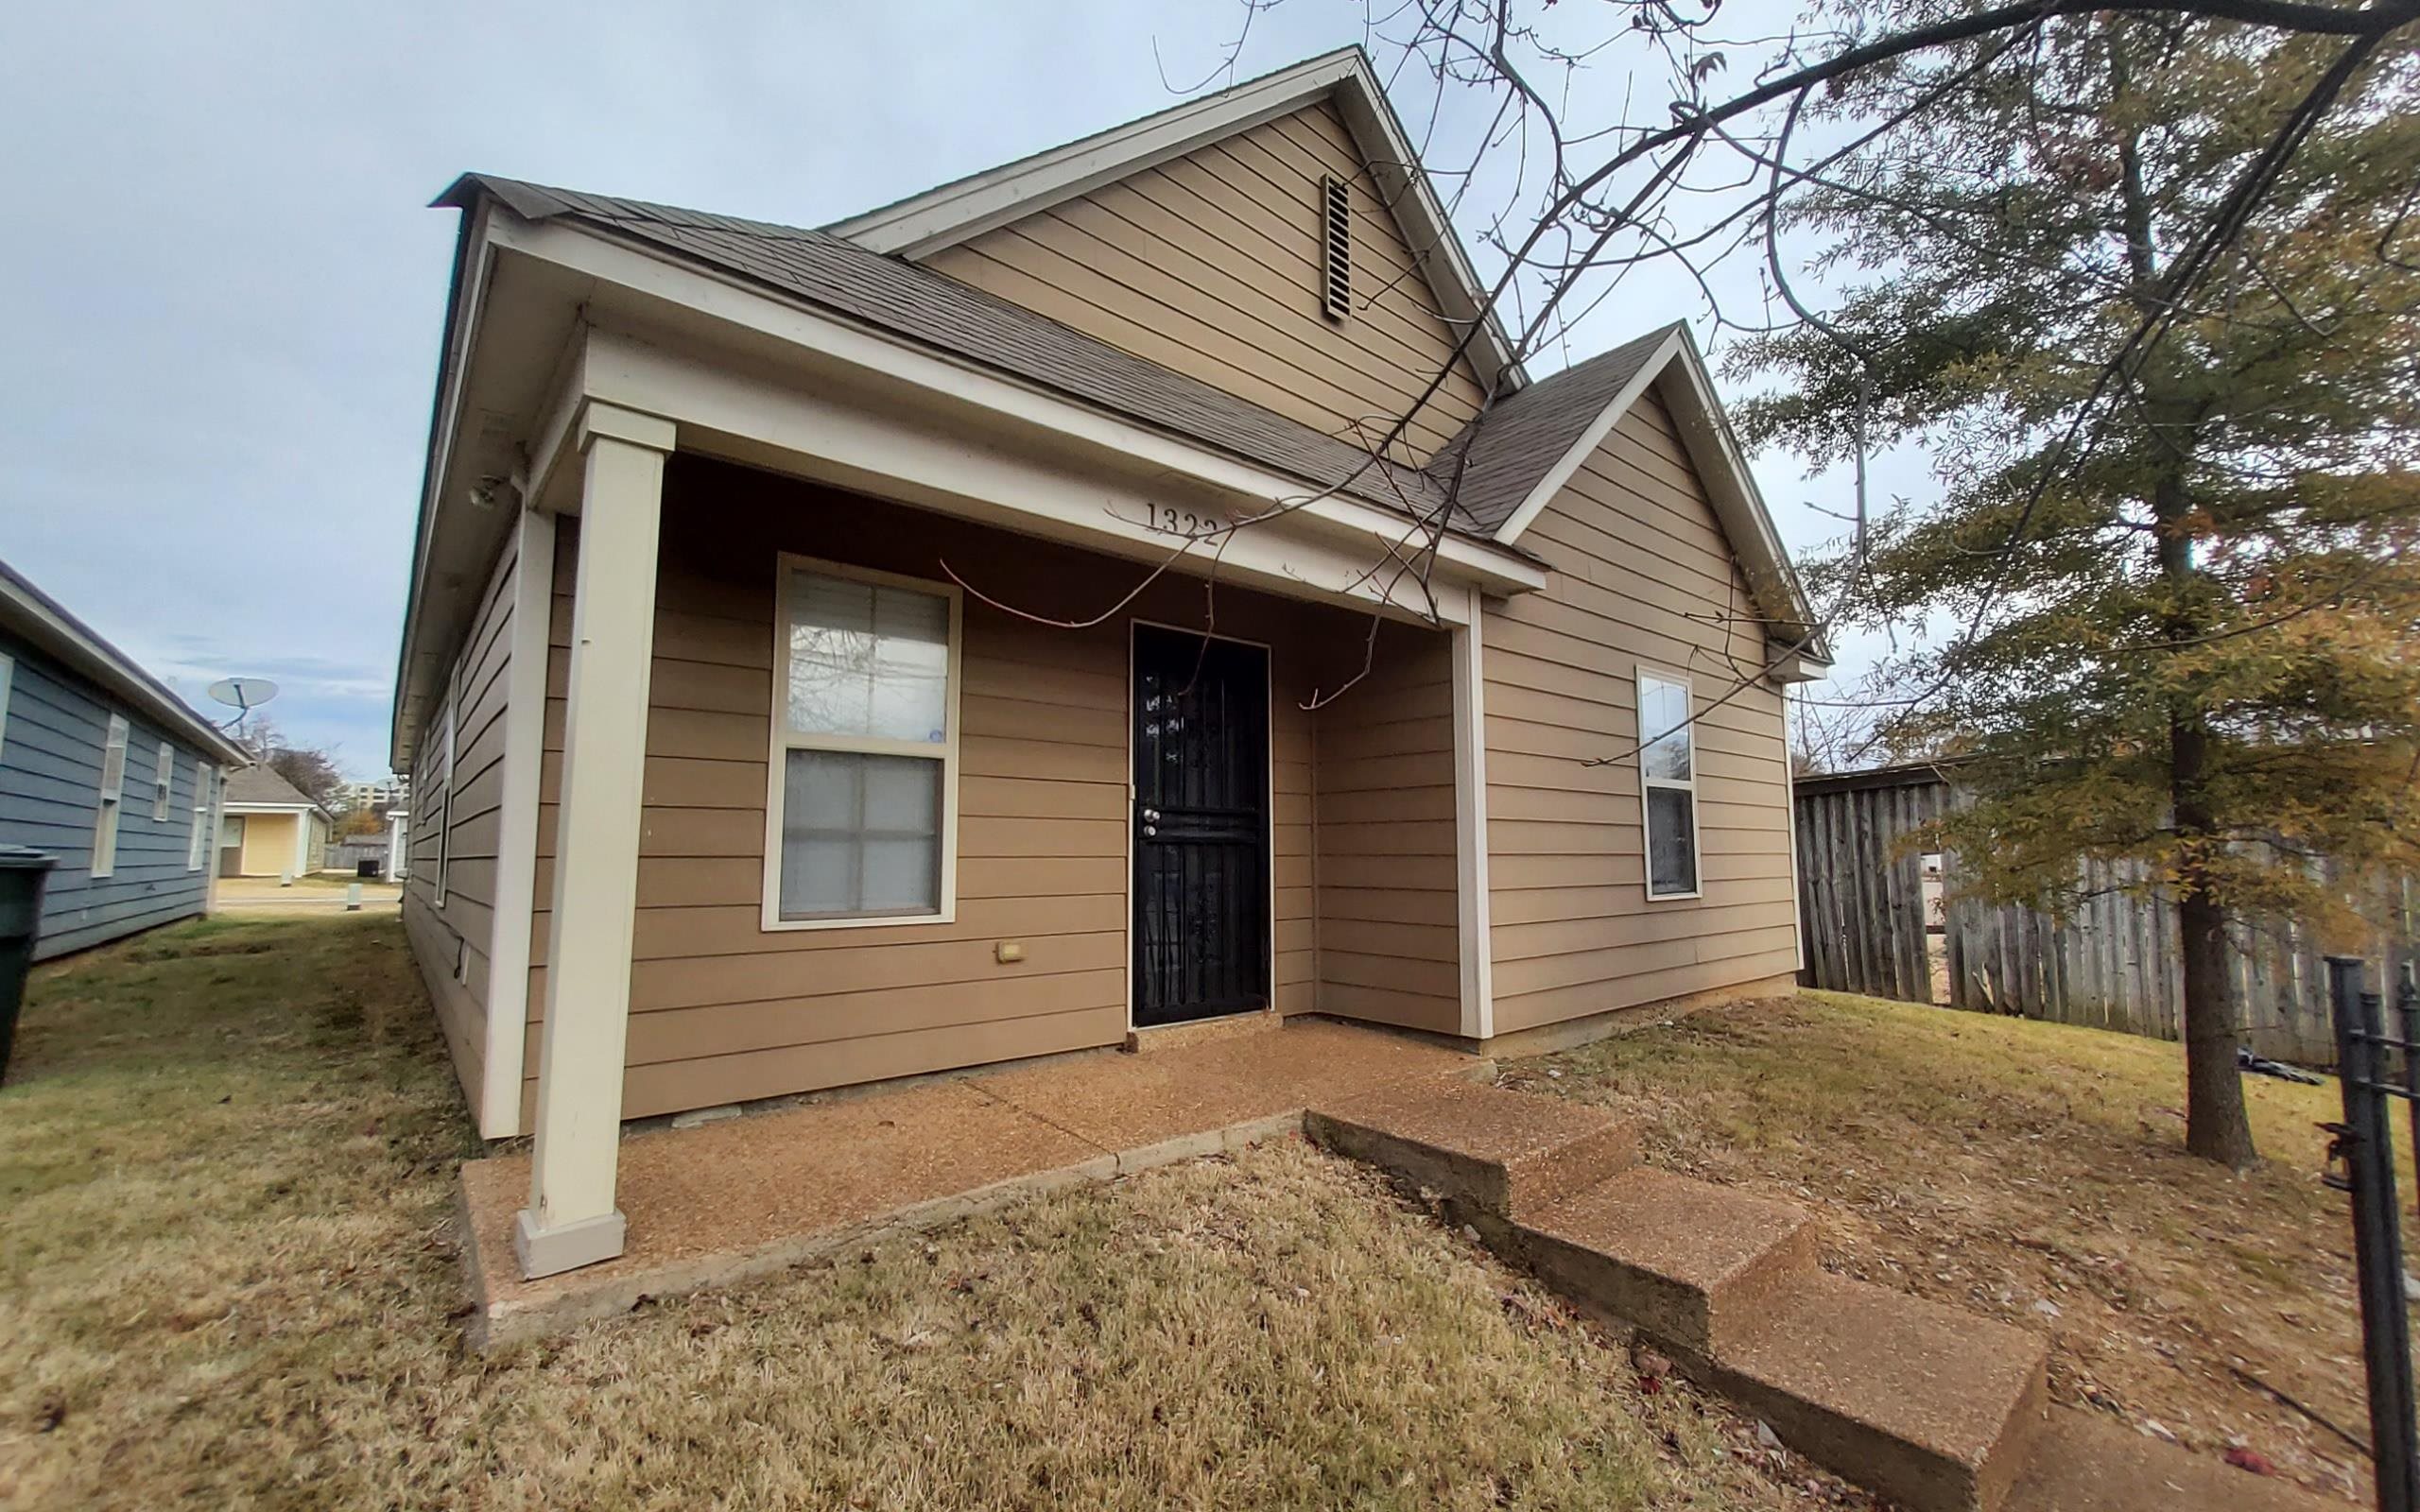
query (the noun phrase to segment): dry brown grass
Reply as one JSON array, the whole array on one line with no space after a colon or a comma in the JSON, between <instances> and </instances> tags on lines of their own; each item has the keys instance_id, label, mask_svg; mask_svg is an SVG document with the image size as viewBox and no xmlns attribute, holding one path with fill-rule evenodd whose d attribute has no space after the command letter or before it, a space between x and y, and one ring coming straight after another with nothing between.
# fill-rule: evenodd
<instances>
[{"instance_id":1,"label":"dry brown grass","mask_svg":"<svg viewBox=\"0 0 2420 1512\"><path fill-rule=\"evenodd\" d=\"M1649 1158L1661 1165L1799 1201L1819 1212L1830 1267L2054 1334L2052 1394L2215 1455L2241 1443L2311 1487L2354 1496L2369 1468L2344 1441L2234 1373L2246 1370L2366 1438L2347 1208L2318 1181L2324 1141L2315 1124L2340 1116L2337 1089L2246 1079L2263 1167L2240 1178L2183 1153L2181 1048L2126 1036L1831 994L1740 1005L1506 1070L1510 1083L1641 1111Z\"/></svg>"},{"instance_id":2,"label":"dry brown grass","mask_svg":"<svg viewBox=\"0 0 2420 1512\"><path fill-rule=\"evenodd\" d=\"M755 1287L668 1304L487 1362L461 1353L453 1314L462 1294L447 1234L454 1161L473 1144L392 919L208 921L41 971L0 1121L0 1503L47 1507L1809 1507L1847 1496L1790 1458L1754 1449L1752 1425L1675 1383L1651 1394L1602 1336L1353 1169L1293 1143L1038 1200L925 1240L900 1240Z\"/></svg>"}]
</instances>

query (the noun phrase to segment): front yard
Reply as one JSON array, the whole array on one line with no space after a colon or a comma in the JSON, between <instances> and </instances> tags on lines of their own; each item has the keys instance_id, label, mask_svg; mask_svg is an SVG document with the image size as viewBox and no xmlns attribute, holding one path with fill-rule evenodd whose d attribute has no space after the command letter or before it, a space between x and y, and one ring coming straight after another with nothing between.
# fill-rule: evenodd
<instances>
[{"instance_id":1,"label":"front yard","mask_svg":"<svg viewBox=\"0 0 2420 1512\"><path fill-rule=\"evenodd\" d=\"M475 1146L392 917L197 922L40 971L0 1117L0 1504L32 1507L283 1506L675 1507L1803 1507L1867 1503L1756 1441L1754 1424L1674 1382L1648 1390L1619 1349L1367 1176L1293 1143L1036 1201L925 1240L902 1240L760 1285L659 1306L559 1341L478 1361L458 1347L459 1280L450 1244L454 1161Z\"/></svg>"},{"instance_id":2,"label":"front yard","mask_svg":"<svg viewBox=\"0 0 2420 1512\"><path fill-rule=\"evenodd\" d=\"M1638 1111L1651 1162L1806 1204L1818 1211L1828 1267L2053 1334L2052 1395L2212 1455L2247 1449L2309 1487L2367 1501L2368 1462L2312 1414L2367 1439L2346 1199L2318 1182L2325 1139L2315 1125L2341 1116L2337 1089L2246 1079L2263 1166L2241 1179L2182 1153L2182 1048L2117 1034L1828 994L1730 1006L1571 1053L1508 1066L1507 1083ZM2412 1168L2408 1148L2399 1157L2408 1200Z\"/></svg>"}]
</instances>

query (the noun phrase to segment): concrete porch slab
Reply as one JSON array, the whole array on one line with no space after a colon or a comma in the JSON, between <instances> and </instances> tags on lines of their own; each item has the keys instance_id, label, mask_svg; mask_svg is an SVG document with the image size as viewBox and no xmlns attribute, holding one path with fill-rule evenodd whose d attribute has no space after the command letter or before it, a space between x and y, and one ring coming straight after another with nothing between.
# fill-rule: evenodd
<instances>
[{"instance_id":1,"label":"concrete porch slab","mask_svg":"<svg viewBox=\"0 0 2420 1512\"><path fill-rule=\"evenodd\" d=\"M511 1244L515 1213L527 1202L530 1160L526 1151L465 1162L460 1175L465 1263L472 1293L469 1341L482 1350L621 1314L640 1301L745 1280L842 1248L880 1230L930 1228L1038 1193L1297 1131L1311 1101L1359 1096L1384 1087L1485 1074L1489 1063L1454 1050L1377 1030L1312 1019L1281 1029L1138 1057L1112 1052L845 1097L686 1128L651 1130L624 1138L618 1192L629 1245L618 1259L535 1280L521 1280Z\"/></svg>"}]
</instances>

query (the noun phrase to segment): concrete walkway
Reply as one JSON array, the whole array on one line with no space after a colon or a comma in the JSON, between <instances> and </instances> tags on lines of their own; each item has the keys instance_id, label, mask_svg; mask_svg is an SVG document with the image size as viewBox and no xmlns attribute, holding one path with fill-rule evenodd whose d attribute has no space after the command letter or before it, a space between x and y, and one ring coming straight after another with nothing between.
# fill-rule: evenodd
<instances>
[{"instance_id":1,"label":"concrete walkway","mask_svg":"<svg viewBox=\"0 0 2420 1512\"><path fill-rule=\"evenodd\" d=\"M222 878L217 882L216 902L218 909L248 914L319 914L345 912L349 878L333 880L324 875L285 886L275 878ZM362 884L362 912L393 911L400 903L402 893L399 885L366 880Z\"/></svg>"},{"instance_id":2,"label":"concrete walkway","mask_svg":"<svg viewBox=\"0 0 2420 1512\"><path fill-rule=\"evenodd\" d=\"M928 1228L1029 1194L1299 1131L1311 1102L1486 1074L1489 1062L1406 1037L1323 1021L1303 1021L1252 1034L1139 1054L1099 1052L703 1124L629 1134L622 1144L618 1197L630 1228L626 1254L606 1263L529 1282L519 1279L510 1238L514 1215L529 1197L529 1157L522 1152L466 1162L460 1174L473 1313L467 1331L475 1348L492 1348L626 1312L643 1297L665 1297L765 1275L890 1228Z\"/></svg>"}]
</instances>

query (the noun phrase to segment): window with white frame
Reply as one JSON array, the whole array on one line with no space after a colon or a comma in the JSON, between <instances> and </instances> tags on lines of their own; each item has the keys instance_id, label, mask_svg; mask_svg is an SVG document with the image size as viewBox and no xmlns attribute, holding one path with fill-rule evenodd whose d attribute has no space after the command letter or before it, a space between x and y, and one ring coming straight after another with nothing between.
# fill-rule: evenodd
<instances>
[{"instance_id":1,"label":"window with white frame","mask_svg":"<svg viewBox=\"0 0 2420 1512\"><path fill-rule=\"evenodd\" d=\"M163 740L157 745L154 772L151 817L154 822L164 822L169 816L174 765L173 748L169 742Z\"/></svg>"},{"instance_id":2,"label":"window with white frame","mask_svg":"<svg viewBox=\"0 0 2420 1512\"><path fill-rule=\"evenodd\" d=\"M436 853L432 880L434 904L441 908L446 905L451 821L459 693L459 671L458 662L449 684L445 713L436 805Z\"/></svg>"},{"instance_id":3,"label":"window with white frame","mask_svg":"<svg viewBox=\"0 0 2420 1512\"><path fill-rule=\"evenodd\" d=\"M98 803L89 876L103 879L113 873L130 734L127 719L113 714L109 718L98 788Z\"/></svg>"},{"instance_id":4,"label":"window with white frame","mask_svg":"<svg viewBox=\"0 0 2420 1512\"><path fill-rule=\"evenodd\" d=\"M1701 894L1698 832L1698 805L1689 688L1686 679L1642 668L1637 673L1638 725L1641 742L1638 756L1644 815L1647 896L1651 900L1691 898Z\"/></svg>"},{"instance_id":5,"label":"window with white frame","mask_svg":"<svg viewBox=\"0 0 2420 1512\"><path fill-rule=\"evenodd\" d=\"M809 927L948 918L953 914L960 598L952 586L786 556L781 558L765 911L766 927Z\"/></svg>"},{"instance_id":6,"label":"window with white frame","mask_svg":"<svg viewBox=\"0 0 2420 1512\"><path fill-rule=\"evenodd\" d=\"M197 762L194 781L192 822L187 863L188 871L200 869L206 858L210 823L213 812L212 792L216 778L216 768L208 764Z\"/></svg>"},{"instance_id":7,"label":"window with white frame","mask_svg":"<svg viewBox=\"0 0 2420 1512\"><path fill-rule=\"evenodd\" d=\"M5 654L0 654L0 750L5 750L9 717L9 707L13 679L13 659Z\"/></svg>"}]
</instances>

